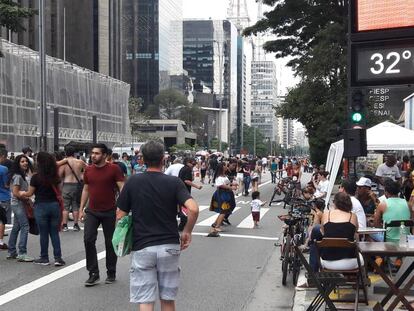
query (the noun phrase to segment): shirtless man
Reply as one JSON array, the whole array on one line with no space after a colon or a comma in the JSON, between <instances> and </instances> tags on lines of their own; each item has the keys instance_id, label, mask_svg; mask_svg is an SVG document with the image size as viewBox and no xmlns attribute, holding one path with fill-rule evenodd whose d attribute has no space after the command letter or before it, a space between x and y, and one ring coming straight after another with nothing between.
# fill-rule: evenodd
<instances>
[{"instance_id":1,"label":"shirtless man","mask_svg":"<svg viewBox=\"0 0 414 311\"><path fill-rule=\"evenodd\" d=\"M81 193L79 193L78 188L79 181L83 181L83 172L86 166L85 162L74 157L75 153L75 149L70 146L65 148L68 163L64 165L59 168L59 173L62 180L63 181L62 194L63 199L65 208L63 212L63 226L62 230L65 232L69 230L67 225L69 212L72 210L74 221L73 231L80 231L80 228L78 224L79 214L80 197Z\"/></svg>"}]
</instances>

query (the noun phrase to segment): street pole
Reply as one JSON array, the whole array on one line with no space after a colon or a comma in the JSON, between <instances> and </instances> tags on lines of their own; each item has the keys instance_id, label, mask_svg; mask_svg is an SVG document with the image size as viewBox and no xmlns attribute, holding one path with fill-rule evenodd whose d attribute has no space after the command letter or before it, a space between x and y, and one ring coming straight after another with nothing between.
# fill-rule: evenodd
<instances>
[{"instance_id":1,"label":"street pole","mask_svg":"<svg viewBox=\"0 0 414 311\"><path fill-rule=\"evenodd\" d=\"M256 127L254 127L254 152L253 156L256 156Z\"/></svg>"},{"instance_id":2,"label":"street pole","mask_svg":"<svg viewBox=\"0 0 414 311\"><path fill-rule=\"evenodd\" d=\"M221 130L222 132L221 126L222 110L223 94L224 96L222 89L222 78L223 73L222 66L222 57L221 53L220 42L216 41L215 42L217 43L219 56L219 71L220 69L219 76L219 109L218 128L218 151L221 152L222 150L222 135Z\"/></svg>"},{"instance_id":3,"label":"street pole","mask_svg":"<svg viewBox=\"0 0 414 311\"><path fill-rule=\"evenodd\" d=\"M47 151L47 118L46 95L46 58L45 49L44 26L44 0L39 0L39 47L40 69L40 124L41 122L40 131L40 150Z\"/></svg>"}]
</instances>

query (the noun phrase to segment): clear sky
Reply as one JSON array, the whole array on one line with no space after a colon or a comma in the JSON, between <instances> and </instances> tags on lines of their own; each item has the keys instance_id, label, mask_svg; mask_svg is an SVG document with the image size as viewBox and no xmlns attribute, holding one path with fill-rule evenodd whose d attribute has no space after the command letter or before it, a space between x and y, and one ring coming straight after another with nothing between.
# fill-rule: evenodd
<instances>
[{"instance_id":1,"label":"clear sky","mask_svg":"<svg viewBox=\"0 0 414 311\"><path fill-rule=\"evenodd\" d=\"M227 14L227 10L230 0L183 0L184 12L184 18L225 19ZM298 81L293 76L293 74L289 67L285 66L287 60L283 59L276 60L272 55L268 55L267 60L275 59L277 67L280 71L280 76L282 93L286 93L286 88L294 86ZM249 15L252 22L256 22L258 13L257 10L257 5L255 0L246 0ZM264 7L263 11L269 10L269 7Z\"/></svg>"}]
</instances>

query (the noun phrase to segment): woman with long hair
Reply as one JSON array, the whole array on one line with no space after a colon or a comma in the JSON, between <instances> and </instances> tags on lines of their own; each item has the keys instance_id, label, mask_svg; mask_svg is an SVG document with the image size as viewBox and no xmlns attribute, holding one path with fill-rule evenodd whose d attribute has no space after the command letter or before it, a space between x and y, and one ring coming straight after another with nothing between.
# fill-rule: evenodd
<instances>
[{"instance_id":1,"label":"woman with long hair","mask_svg":"<svg viewBox=\"0 0 414 311\"><path fill-rule=\"evenodd\" d=\"M25 205L30 199L20 194L21 191L27 191L29 186L28 175L32 168L28 157L23 154L16 157L13 163L11 175L12 176L10 185L11 189L11 208L14 214L14 221L9 240L8 254L7 259L16 259L21 262L31 262L35 259L27 255L27 242L29 230L29 223L26 212ZM16 248L17 240L19 233L20 235L18 246L18 252Z\"/></svg>"},{"instance_id":2,"label":"woman with long hair","mask_svg":"<svg viewBox=\"0 0 414 311\"><path fill-rule=\"evenodd\" d=\"M37 171L31 178L29 190L21 193L24 196L29 197L35 194L35 205L34 214L39 228L40 236L40 243L41 251L40 258L35 260L34 264L49 265L48 247L49 245L49 235L53 246L54 262L55 266L62 266L66 263L62 259L59 231L61 223L61 210L58 199L60 191L58 188L60 181L58 174L58 170L55 157L47 152L39 152L37 156Z\"/></svg>"}]
</instances>

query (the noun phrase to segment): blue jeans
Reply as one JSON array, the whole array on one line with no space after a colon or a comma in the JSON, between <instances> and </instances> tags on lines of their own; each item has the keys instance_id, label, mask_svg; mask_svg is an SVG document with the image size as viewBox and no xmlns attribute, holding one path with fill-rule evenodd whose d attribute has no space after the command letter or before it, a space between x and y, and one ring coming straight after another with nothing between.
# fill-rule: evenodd
<instances>
[{"instance_id":1,"label":"blue jeans","mask_svg":"<svg viewBox=\"0 0 414 311\"><path fill-rule=\"evenodd\" d=\"M14 221L12 229L10 235L9 240L8 251L10 255L17 255L16 247L17 239L20 231L20 237L18 247L19 251L18 252L20 255L27 254L27 242L29 230L29 224L24 207L20 204L12 205L10 206L14 214Z\"/></svg>"},{"instance_id":2,"label":"blue jeans","mask_svg":"<svg viewBox=\"0 0 414 311\"><path fill-rule=\"evenodd\" d=\"M250 185L251 179L251 177L250 176L246 176L243 178L244 184L244 190L246 195L248 194L248 190Z\"/></svg>"},{"instance_id":3,"label":"blue jeans","mask_svg":"<svg viewBox=\"0 0 414 311\"><path fill-rule=\"evenodd\" d=\"M48 253L49 239L49 235L52 243L54 258L57 259L61 258L61 250L59 232L60 220L60 208L58 202L41 202L35 204L34 212L36 221L38 225L40 234L40 244L41 250L40 259L49 259Z\"/></svg>"},{"instance_id":4,"label":"blue jeans","mask_svg":"<svg viewBox=\"0 0 414 311\"><path fill-rule=\"evenodd\" d=\"M319 270L319 260L316 245L316 241L321 241L323 237L323 236L320 230L321 226L321 225L317 224L313 226L310 237L309 246L309 263L311 267L314 272L318 272Z\"/></svg>"}]
</instances>

